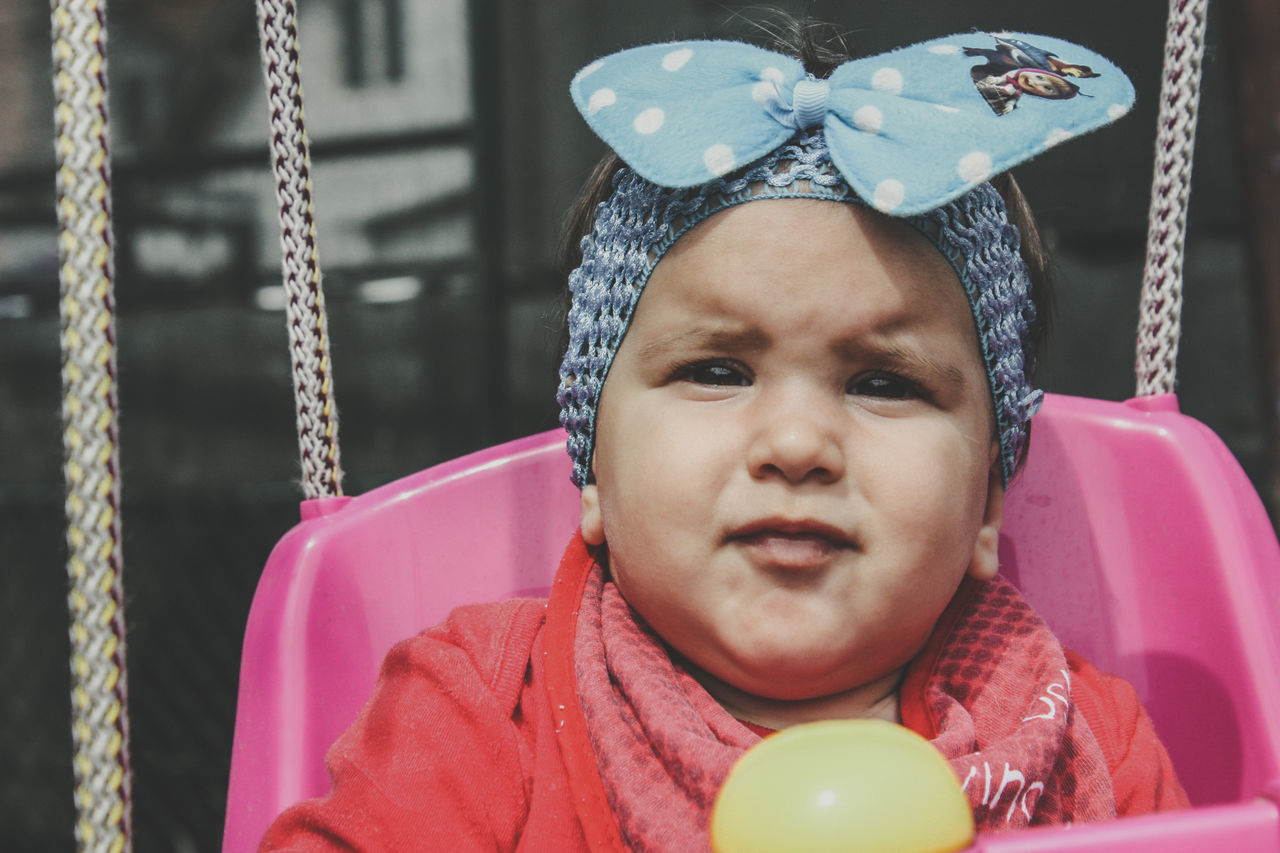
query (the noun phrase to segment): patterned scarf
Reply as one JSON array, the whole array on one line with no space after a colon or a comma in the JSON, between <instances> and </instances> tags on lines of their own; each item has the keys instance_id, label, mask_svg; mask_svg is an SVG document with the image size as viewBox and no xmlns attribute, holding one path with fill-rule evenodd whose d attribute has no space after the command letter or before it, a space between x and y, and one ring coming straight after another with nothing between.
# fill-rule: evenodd
<instances>
[{"instance_id":1,"label":"patterned scarf","mask_svg":"<svg viewBox=\"0 0 1280 853\"><path fill-rule=\"evenodd\" d=\"M925 648L908 668L900 694L904 724L927 736L950 762L970 800L979 831L1000 831L1035 825L1097 820L1115 816L1114 797L1106 762L1091 731L1070 700L1069 668L1059 642L1013 587L1000 578L984 583L965 581ZM735 759L760 738L721 707L690 675L673 662L664 645L638 617L594 563L584 581L573 644L574 674L582 715L603 787L625 846L635 851L707 851L710 808Z\"/></svg>"}]
</instances>

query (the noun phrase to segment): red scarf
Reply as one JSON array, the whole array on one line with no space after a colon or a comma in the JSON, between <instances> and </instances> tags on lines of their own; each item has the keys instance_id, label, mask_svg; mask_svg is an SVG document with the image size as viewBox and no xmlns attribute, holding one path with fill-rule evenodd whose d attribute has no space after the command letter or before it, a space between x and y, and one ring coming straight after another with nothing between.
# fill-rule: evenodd
<instances>
[{"instance_id":1,"label":"red scarf","mask_svg":"<svg viewBox=\"0 0 1280 853\"><path fill-rule=\"evenodd\" d=\"M685 671L673 663L664 645L633 612L577 537L562 561L548 613L548 691L558 714L563 753L583 825L593 850L707 851L710 808L732 764L759 736L729 714ZM926 647L908 668L899 696L904 724L929 738L950 762L970 800L979 831L997 831L1035 825L1097 820L1115 816L1114 797L1106 762L1092 732L1070 702L1068 664L1056 638L1011 585L999 578L985 583L965 582L940 621Z\"/></svg>"}]
</instances>

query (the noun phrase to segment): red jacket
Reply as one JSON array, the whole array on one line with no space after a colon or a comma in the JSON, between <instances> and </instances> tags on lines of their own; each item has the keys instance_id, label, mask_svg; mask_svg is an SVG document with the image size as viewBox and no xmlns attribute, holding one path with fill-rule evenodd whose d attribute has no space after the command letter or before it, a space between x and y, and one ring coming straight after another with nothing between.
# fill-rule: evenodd
<instances>
[{"instance_id":1,"label":"red jacket","mask_svg":"<svg viewBox=\"0 0 1280 853\"><path fill-rule=\"evenodd\" d=\"M327 756L334 785L328 797L299 804L285 812L268 831L261 850L583 851L621 848L603 791L582 785L583 772L594 772L595 758L583 732L576 732L567 711L549 698L548 681L556 681L566 665L566 629L548 618L546 600L517 600L459 608L442 624L396 646L387 656L372 700ZM1071 697L1098 740L1111 774L1118 815L1134 815L1188 804L1167 756L1131 686L1069 653ZM932 738L930 717L909 674L900 698L903 721ZM926 672L934 662L918 659L911 672Z\"/></svg>"}]
</instances>

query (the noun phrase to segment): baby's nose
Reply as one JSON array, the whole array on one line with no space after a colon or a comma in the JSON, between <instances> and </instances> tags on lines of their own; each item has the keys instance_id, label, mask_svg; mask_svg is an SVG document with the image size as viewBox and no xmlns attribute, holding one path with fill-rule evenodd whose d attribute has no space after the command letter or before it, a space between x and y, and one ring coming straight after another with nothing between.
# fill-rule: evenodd
<instances>
[{"instance_id":1,"label":"baby's nose","mask_svg":"<svg viewBox=\"0 0 1280 853\"><path fill-rule=\"evenodd\" d=\"M757 478L780 477L795 483L810 481L828 483L838 480L845 475L845 456L839 430L839 419L826 405L809 400L790 400L768 405L762 413L761 423L752 440L748 455L748 462L752 475Z\"/></svg>"}]
</instances>

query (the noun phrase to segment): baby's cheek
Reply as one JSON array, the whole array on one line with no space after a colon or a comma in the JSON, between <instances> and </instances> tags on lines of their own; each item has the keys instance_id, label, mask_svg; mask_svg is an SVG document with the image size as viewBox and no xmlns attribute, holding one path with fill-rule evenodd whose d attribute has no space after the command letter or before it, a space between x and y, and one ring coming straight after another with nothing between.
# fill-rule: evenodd
<instances>
[{"instance_id":1,"label":"baby's cheek","mask_svg":"<svg viewBox=\"0 0 1280 853\"><path fill-rule=\"evenodd\" d=\"M923 542L966 535L976 518L980 518L987 485L987 472L982 460L970 460L961 448L954 448L950 453L932 454L902 452L898 466L880 479L882 487L869 496L878 514L887 519L891 519L899 534L917 537Z\"/></svg>"}]
</instances>

